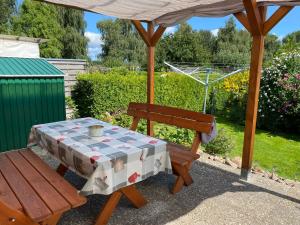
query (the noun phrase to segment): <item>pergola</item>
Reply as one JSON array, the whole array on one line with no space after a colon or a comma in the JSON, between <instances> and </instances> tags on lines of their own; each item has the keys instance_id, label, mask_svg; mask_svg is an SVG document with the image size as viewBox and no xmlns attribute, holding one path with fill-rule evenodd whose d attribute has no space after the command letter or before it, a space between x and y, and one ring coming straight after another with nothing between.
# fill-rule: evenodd
<instances>
[{"instance_id":1,"label":"pergola","mask_svg":"<svg viewBox=\"0 0 300 225\"><path fill-rule=\"evenodd\" d=\"M264 49L264 40L269 31L296 6L300 5L300 0L157 0L153 1L145 0L43 0L46 2L72 7L119 18L131 20L135 27L147 46L148 52L147 103L154 104L154 79L155 47L160 38L168 26L172 26L180 22L195 16L200 17L221 17L233 14L249 32L252 36L253 42L252 46L248 97L244 138L241 175L243 179L248 179L252 164L256 125L258 104ZM267 8L272 5L280 7L267 19ZM153 125L149 120L147 123L147 131L148 135L153 135ZM144 21L148 25L146 30L142 24Z\"/></svg>"}]
</instances>

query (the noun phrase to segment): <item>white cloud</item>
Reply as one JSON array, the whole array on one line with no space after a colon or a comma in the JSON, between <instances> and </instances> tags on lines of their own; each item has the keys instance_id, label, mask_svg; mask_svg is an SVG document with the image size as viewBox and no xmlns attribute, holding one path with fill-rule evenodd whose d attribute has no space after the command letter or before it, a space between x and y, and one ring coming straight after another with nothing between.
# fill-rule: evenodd
<instances>
[{"instance_id":1,"label":"white cloud","mask_svg":"<svg viewBox=\"0 0 300 225\"><path fill-rule=\"evenodd\" d=\"M88 53L89 57L93 60L97 58L97 56L101 51L101 44L103 44L103 41L101 39L101 35L97 33L89 32L85 32L84 36L88 38Z\"/></svg>"},{"instance_id":2,"label":"white cloud","mask_svg":"<svg viewBox=\"0 0 300 225\"><path fill-rule=\"evenodd\" d=\"M212 31L211 29L211 33L214 35L212 36L218 36L219 29L214 29Z\"/></svg>"},{"instance_id":3,"label":"white cloud","mask_svg":"<svg viewBox=\"0 0 300 225\"><path fill-rule=\"evenodd\" d=\"M174 27L167 27L166 32L165 30L165 34L173 34L176 30L176 26L172 26Z\"/></svg>"}]
</instances>

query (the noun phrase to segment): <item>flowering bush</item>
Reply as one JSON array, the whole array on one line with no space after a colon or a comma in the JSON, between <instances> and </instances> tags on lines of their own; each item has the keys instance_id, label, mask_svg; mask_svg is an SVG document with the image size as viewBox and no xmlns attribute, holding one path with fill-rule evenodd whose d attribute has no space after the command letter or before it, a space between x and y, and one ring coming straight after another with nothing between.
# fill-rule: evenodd
<instances>
[{"instance_id":1,"label":"flowering bush","mask_svg":"<svg viewBox=\"0 0 300 225\"><path fill-rule=\"evenodd\" d=\"M261 87L259 107L259 116L258 125L261 127L273 130L277 130L279 129L292 132L300 132L300 48L296 48L295 50L281 54L277 57L275 57L270 67L264 70L261 82Z\"/></svg>"},{"instance_id":2,"label":"flowering bush","mask_svg":"<svg viewBox=\"0 0 300 225\"><path fill-rule=\"evenodd\" d=\"M226 78L223 83L223 87L224 91L228 93L228 97L224 103L224 107L223 114L230 120L240 124L244 124L246 109L247 97L249 78L249 71L245 71L245 72L240 73L230 77Z\"/></svg>"}]
</instances>

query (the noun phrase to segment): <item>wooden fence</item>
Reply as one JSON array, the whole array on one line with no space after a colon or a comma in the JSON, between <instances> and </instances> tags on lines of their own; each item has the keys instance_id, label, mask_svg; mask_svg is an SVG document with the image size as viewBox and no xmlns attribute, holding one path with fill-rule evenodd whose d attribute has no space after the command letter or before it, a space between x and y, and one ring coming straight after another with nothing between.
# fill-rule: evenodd
<instances>
[{"instance_id":1,"label":"wooden fence","mask_svg":"<svg viewBox=\"0 0 300 225\"><path fill-rule=\"evenodd\" d=\"M65 76L65 96L71 96L71 92L72 88L76 83L76 77L78 74L87 72L87 62L86 60L68 59L47 59L48 62L52 64L56 67L64 72ZM66 110L67 118L71 118L70 117L72 113L72 110L67 107Z\"/></svg>"}]
</instances>

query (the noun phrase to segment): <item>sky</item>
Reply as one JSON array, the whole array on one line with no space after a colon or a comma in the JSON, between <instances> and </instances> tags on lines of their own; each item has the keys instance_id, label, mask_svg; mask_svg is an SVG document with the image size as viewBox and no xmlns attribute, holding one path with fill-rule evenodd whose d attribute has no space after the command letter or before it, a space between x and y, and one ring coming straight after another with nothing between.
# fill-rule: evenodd
<instances>
[{"instance_id":1,"label":"sky","mask_svg":"<svg viewBox=\"0 0 300 225\"><path fill-rule=\"evenodd\" d=\"M93 13L87 12L85 14L85 18L87 25L85 36L89 38L88 52L89 56L94 60L101 51L101 37L99 32L96 26L97 22L108 19L112 19L112 17L105 16ZM296 7L274 28L269 32L276 35L281 39L283 38L288 34L300 30L300 7ZM188 19L188 23L192 26L193 29L198 30L202 29L209 30L215 35L217 35L218 29L224 26L226 21L230 17L214 18L200 18L196 17L189 20ZM271 15L278 7L269 7L268 15ZM171 27L167 29L167 32L174 32L176 29L176 27ZM243 29L243 27L237 20L237 26L239 29Z\"/></svg>"},{"instance_id":2,"label":"sky","mask_svg":"<svg viewBox=\"0 0 300 225\"><path fill-rule=\"evenodd\" d=\"M100 34L96 26L97 22L103 20L112 19L112 17L105 16L89 12L85 12L85 18L87 25L85 35L89 39L88 50L88 54L92 59L96 59L97 55L101 52L101 44L102 43ZM278 25L269 32L276 35L281 39L290 33L300 30L300 7L295 7ZM224 17L220 18L193 18L187 21L192 27L193 29L198 30L202 29L209 30L215 35L217 35L218 29L224 26L226 21L230 17ZM268 11L268 15L272 14L278 7L269 7ZM171 27L166 30L167 33L174 32L176 29L176 27ZM237 25L239 29L243 29L243 27L237 20ZM23 0L17 0L19 6Z\"/></svg>"}]
</instances>

